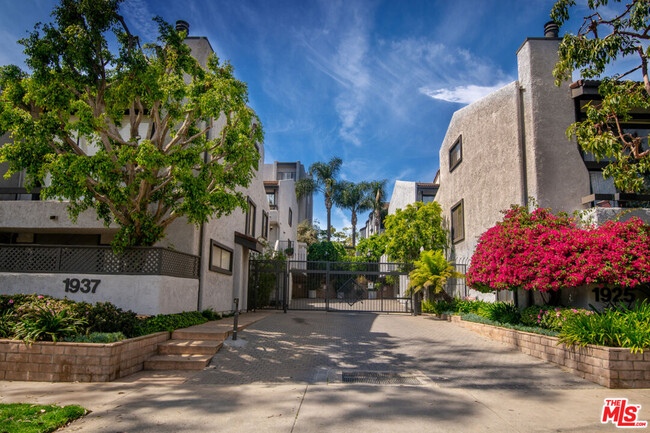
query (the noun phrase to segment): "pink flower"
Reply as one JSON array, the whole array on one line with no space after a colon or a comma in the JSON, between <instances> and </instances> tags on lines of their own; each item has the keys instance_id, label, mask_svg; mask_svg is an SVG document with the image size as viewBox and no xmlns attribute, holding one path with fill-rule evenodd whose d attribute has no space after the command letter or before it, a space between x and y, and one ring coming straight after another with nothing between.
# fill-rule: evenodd
<instances>
[{"instance_id":1,"label":"pink flower","mask_svg":"<svg viewBox=\"0 0 650 433\"><path fill-rule=\"evenodd\" d=\"M39 295L38 294L38 299L43 299L44 297L45 296Z\"/></svg>"},{"instance_id":2,"label":"pink flower","mask_svg":"<svg viewBox=\"0 0 650 433\"><path fill-rule=\"evenodd\" d=\"M15 302L13 300L9 300L9 304L13 304Z\"/></svg>"}]
</instances>

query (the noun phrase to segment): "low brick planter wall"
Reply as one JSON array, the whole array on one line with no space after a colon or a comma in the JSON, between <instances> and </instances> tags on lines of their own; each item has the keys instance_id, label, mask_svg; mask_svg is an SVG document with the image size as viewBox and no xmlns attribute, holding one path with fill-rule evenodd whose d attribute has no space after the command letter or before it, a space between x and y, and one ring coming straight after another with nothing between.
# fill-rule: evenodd
<instances>
[{"instance_id":1,"label":"low brick planter wall","mask_svg":"<svg viewBox=\"0 0 650 433\"><path fill-rule=\"evenodd\" d=\"M158 344L170 338L170 332L161 332L108 344L52 342L36 342L30 345L14 340L0 340L0 380L42 381L59 382L108 382L142 370L145 359L156 353Z\"/></svg>"},{"instance_id":2,"label":"low brick planter wall","mask_svg":"<svg viewBox=\"0 0 650 433\"><path fill-rule=\"evenodd\" d=\"M631 353L630 349L588 345L584 347L574 346L567 346L562 343L558 344L558 338L484 324L461 320L461 316L452 316L442 315L445 319L480 334L515 348L526 354L539 358L562 367L576 375L603 386L610 388L650 388L650 351Z\"/></svg>"}]
</instances>

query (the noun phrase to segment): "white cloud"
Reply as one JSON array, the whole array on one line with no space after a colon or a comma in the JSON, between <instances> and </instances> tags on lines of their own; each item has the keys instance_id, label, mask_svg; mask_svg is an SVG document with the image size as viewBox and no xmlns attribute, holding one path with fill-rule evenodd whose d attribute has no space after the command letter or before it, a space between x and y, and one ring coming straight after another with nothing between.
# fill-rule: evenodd
<instances>
[{"instance_id":1,"label":"white cloud","mask_svg":"<svg viewBox=\"0 0 650 433\"><path fill-rule=\"evenodd\" d=\"M334 208L334 215L338 217L341 224L340 226L335 225L333 221L332 225L338 229L336 230L341 230L346 227L351 227L351 223L350 219L346 216L342 209L338 208Z\"/></svg>"},{"instance_id":2,"label":"white cloud","mask_svg":"<svg viewBox=\"0 0 650 433\"><path fill-rule=\"evenodd\" d=\"M476 101L506 85L506 82L501 82L492 86L483 86L475 85L459 86L451 88L445 88L433 89L427 86L424 86L419 89L420 93L421 93L432 98L454 103L469 104Z\"/></svg>"},{"instance_id":3,"label":"white cloud","mask_svg":"<svg viewBox=\"0 0 650 433\"><path fill-rule=\"evenodd\" d=\"M151 12L146 2L142 0L126 0L120 7L120 11L129 25L131 33L139 36L144 40L140 42L151 42L155 41L158 35L158 25L153 21L154 13Z\"/></svg>"}]
</instances>

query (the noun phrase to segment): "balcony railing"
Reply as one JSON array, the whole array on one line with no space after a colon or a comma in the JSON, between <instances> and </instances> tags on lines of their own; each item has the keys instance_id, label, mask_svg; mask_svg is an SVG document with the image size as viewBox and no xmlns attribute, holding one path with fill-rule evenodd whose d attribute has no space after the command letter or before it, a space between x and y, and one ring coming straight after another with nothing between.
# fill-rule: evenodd
<instances>
[{"instance_id":1,"label":"balcony railing","mask_svg":"<svg viewBox=\"0 0 650 433\"><path fill-rule=\"evenodd\" d=\"M582 204L587 206L588 208L599 207L620 207L625 208L646 207L650 207L650 195L646 194L636 194L617 193L613 194L592 194L582 198Z\"/></svg>"},{"instance_id":2,"label":"balcony railing","mask_svg":"<svg viewBox=\"0 0 650 433\"><path fill-rule=\"evenodd\" d=\"M134 275L161 275L185 278L199 279L199 257L192 255L158 247L145 247L129 248L121 254L115 254L110 246L54 246L32 245L0 245L0 272L43 273L72 273L95 274Z\"/></svg>"}]
</instances>

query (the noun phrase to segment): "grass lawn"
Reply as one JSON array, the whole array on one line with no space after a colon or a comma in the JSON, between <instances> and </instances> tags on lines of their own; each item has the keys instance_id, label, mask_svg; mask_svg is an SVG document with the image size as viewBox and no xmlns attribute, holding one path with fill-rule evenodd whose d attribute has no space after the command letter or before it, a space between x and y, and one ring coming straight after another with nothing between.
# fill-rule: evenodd
<instances>
[{"instance_id":1,"label":"grass lawn","mask_svg":"<svg viewBox=\"0 0 650 433\"><path fill-rule=\"evenodd\" d=\"M74 405L62 407L51 405L19 404L0 404L0 433L39 433L52 432L87 413L85 409L79 406Z\"/></svg>"}]
</instances>

